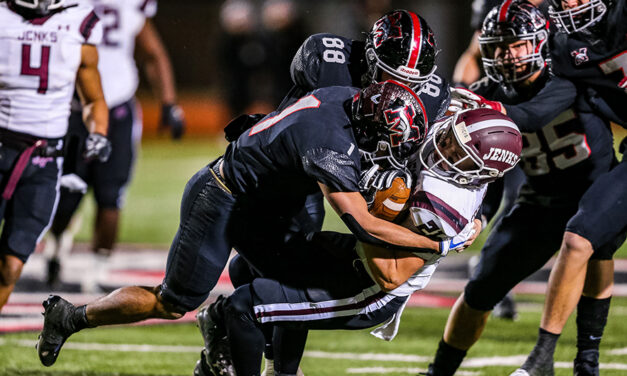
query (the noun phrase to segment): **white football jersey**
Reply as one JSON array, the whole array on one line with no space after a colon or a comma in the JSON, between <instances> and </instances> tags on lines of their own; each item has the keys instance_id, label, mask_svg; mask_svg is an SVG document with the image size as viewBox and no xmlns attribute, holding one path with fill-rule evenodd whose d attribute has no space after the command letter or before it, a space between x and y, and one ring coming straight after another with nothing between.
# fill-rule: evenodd
<instances>
[{"instance_id":1,"label":"white football jersey","mask_svg":"<svg viewBox=\"0 0 627 376\"><path fill-rule=\"evenodd\" d=\"M475 189L461 187L450 182L437 178L424 169L420 174L415 187L408 201L409 209L409 214L402 225L415 232L433 239L444 240L450 239L461 232L468 223L473 221L481 205L487 189L487 184ZM424 265L402 285L389 293L398 296L407 296L426 287L442 257L438 254L428 253L415 253L426 261Z\"/></svg>"},{"instance_id":2,"label":"white football jersey","mask_svg":"<svg viewBox=\"0 0 627 376\"><path fill-rule=\"evenodd\" d=\"M49 16L27 21L7 7L7 2L0 2L0 127L19 132L46 138L58 138L66 135L71 99L74 91L77 72L81 59L81 48L83 44L99 44L102 37L101 25L91 6L82 4L74 5L66 3L67 9Z\"/></svg>"},{"instance_id":3,"label":"white football jersey","mask_svg":"<svg viewBox=\"0 0 627 376\"><path fill-rule=\"evenodd\" d=\"M134 58L135 42L137 36L144 26L146 19L155 16L157 9L157 0L90 0L102 22L104 33L102 43L98 46L99 58L99 70L101 75L104 94L107 103L110 109L129 100L135 95L139 82L138 72Z\"/></svg>"}]
</instances>

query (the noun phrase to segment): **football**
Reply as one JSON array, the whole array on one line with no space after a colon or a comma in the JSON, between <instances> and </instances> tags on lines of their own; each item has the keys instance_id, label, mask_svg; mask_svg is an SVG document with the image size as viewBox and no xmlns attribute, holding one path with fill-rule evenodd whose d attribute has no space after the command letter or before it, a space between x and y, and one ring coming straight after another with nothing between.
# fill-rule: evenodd
<instances>
[{"instance_id":1,"label":"football","mask_svg":"<svg viewBox=\"0 0 627 376\"><path fill-rule=\"evenodd\" d=\"M410 195L410 189L406 184L403 178L399 177L396 177L389 188L377 191L375 194L375 198L369 210L371 214L378 218L390 221L394 220L403 209Z\"/></svg>"}]
</instances>

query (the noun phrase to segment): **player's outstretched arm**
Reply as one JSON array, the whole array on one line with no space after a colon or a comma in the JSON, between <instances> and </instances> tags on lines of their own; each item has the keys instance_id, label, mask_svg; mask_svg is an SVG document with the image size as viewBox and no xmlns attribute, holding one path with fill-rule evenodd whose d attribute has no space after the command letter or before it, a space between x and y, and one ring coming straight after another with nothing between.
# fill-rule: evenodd
<instances>
[{"instance_id":1,"label":"player's outstretched arm","mask_svg":"<svg viewBox=\"0 0 627 376\"><path fill-rule=\"evenodd\" d=\"M388 248L403 247L408 251L421 251L430 250L436 252L440 252L440 243L432 240L424 236L416 234L405 228L384 220L377 218L368 212L367 204L362 195L358 192L335 192L330 190L326 185L319 183L323 194L330 204L347 225L351 231L360 241L381 246Z\"/></svg>"},{"instance_id":2,"label":"player's outstretched arm","mask_svg":"<svg viewBox=\"0 0 627 376\"><path fill-rule=\"evenodd\" d=\"M152 89L161 102L162 106L161 122L160 126L163 128L169 127L173 138L178 139L183 135L184 129L184 118L182 110L176 103L176 90L174 76L172 66L166 50L162 42L156 29L150 20L146 20L145 24L136 39L136 45L139 61L144 71Z\"/></svg>"},{"instance_id":3,"label":"player's outstretched arm","mask_svg":"<svg viewBox=\"0 0 627 376\"><path fill-rule=\"evenodd\" d=\"M108 110L102 88L100 76L98 69L98 54L97 49L94 45L84 44L81 50L81 62L77 74L77 89L83 105L83 120L90 133L97 133L106 136L108 131Z\"/></svg>"}]
</instances>

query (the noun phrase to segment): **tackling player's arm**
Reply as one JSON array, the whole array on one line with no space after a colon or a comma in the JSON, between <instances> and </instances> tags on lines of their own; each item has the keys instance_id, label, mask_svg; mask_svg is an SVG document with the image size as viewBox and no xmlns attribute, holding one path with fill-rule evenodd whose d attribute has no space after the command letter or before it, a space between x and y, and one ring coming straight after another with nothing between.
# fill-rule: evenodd
<instances>
[{"instance_id":1,"label":"tackling player's arm","mask_svg":"<svg viewBox=\"0 0 627 376\"><path fill-rule=\"evenodd\" d=\"M416 234L405 228L384 220L377 218L368 212L367 204L362 195L358 192L339 192L330 190L326 185L319 183L321 189L326 199L355 235L361 242L374 244L388 248L404 249L407 251L423 251L440 252L440 243L432 240L424 236Z\"/></svg>"},{"instance_id":2,"label":"tackling player's arm","mask_svg":"<svg viewBox=\"0 0 627 376\"><path fill-rule=\"evenodd\" d=\"M361 246L373 280L380 286L383 291L389 292L399 287L421 268L424 266L425 261L411 252L392 250L365 243L361 243L357 246Z\"/></svg>"},{"instance_id":3,"label":"tackling player's arm","mask_svg":"<svg viewBox=\"0 0 627 376\"><path fill-rule=\"evenodd\" d=\"M94 45L88 44L84 44L81 49L81 62L77 74L77 90L83 106L83 120L90 133L97 133L106 136L108 129L108 110L102 88L100 76L98 69L98 54L97 49Z\"/></svg>"}]
</instances>

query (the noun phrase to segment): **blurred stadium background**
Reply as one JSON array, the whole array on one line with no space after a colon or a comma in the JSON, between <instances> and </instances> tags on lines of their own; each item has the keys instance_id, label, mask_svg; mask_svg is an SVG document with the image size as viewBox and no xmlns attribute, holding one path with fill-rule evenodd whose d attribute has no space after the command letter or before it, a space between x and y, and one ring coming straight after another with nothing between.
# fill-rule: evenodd
<instances>
[{"instance_id":1,"label":"blurred stadium background","mask_svg":"<svg viewBox=\"0 0 627 376\"><path fill-rule=\"evenodd\" d=\"M186 182L197 170L222 153L226 145L222 130L230 118L240 112L269 112L289 88L289 61L304 38L312 33L330 32L358 39L383 12L396 8L407 8L420 13L434 29L439 48L438 65L445 77L450 78L456 61L467 45L472 33L470 28L471 0L416 0L412 1L340 0L295 1L277 0L231 1L227 8L222 1L190 0L162 1L154 21L169 52L176 76L179 102L186 114L187 132L181 141L171 141L167 135L158 133L160 106L144 83L137 94L145 117L142 147L123 211L119 250L112 260L123 267L112 275L105 288L127 283L151 284L160 280L168 246L177 228L180 197ZM39 303L48 293L41 288L45 264L35 254L25 269L24 275L0 321L0 375L190 375L201 344L201 339L192 323L193 313L187 316L188 324L107 328L86 331L73 336L56 366L47 370L39 364L34 347L37 328L41 320ZM365 332L311 333L303 365L306 375L371 374L408 375L425 369L439 341L450 306L461 289L467 276L466 260L479 250L484 239L484 234L468 252L448 257L430 287L414 300L414 308L406 309L399 337L391 343L384 343ZM483 339L472 349L460 375L504 375L520 363L535 341L543 298L542 293L550 265L519 288L520 318L516 323L492 319ZM627 312L627 299L615 297L603 345L604 375L627 375L627 330L624 323ZM63 278L71 281L81 271L80 258L86 252L91 235L93 204L89 198L84 200L78 221L77 250L71 258L76 262L63 271ZM575 342L574 323L571 319L557 349L557 375L569 375ZM328 210L327 228L343 231L343 224ZM96 295L70 295L76 303L86 302ZM29 322L8 329L8 322L20 321L26 312ZM627 246L623 245L616 257L627 258ZM626 283L625 272L617 272L618 282ZM627 260L618 260L617 267L627 270ZM619 295L627 295L624 285L618 285ZM616 129L618 141L625 136L624 131Z\"/></svg>"}]
</instances>

